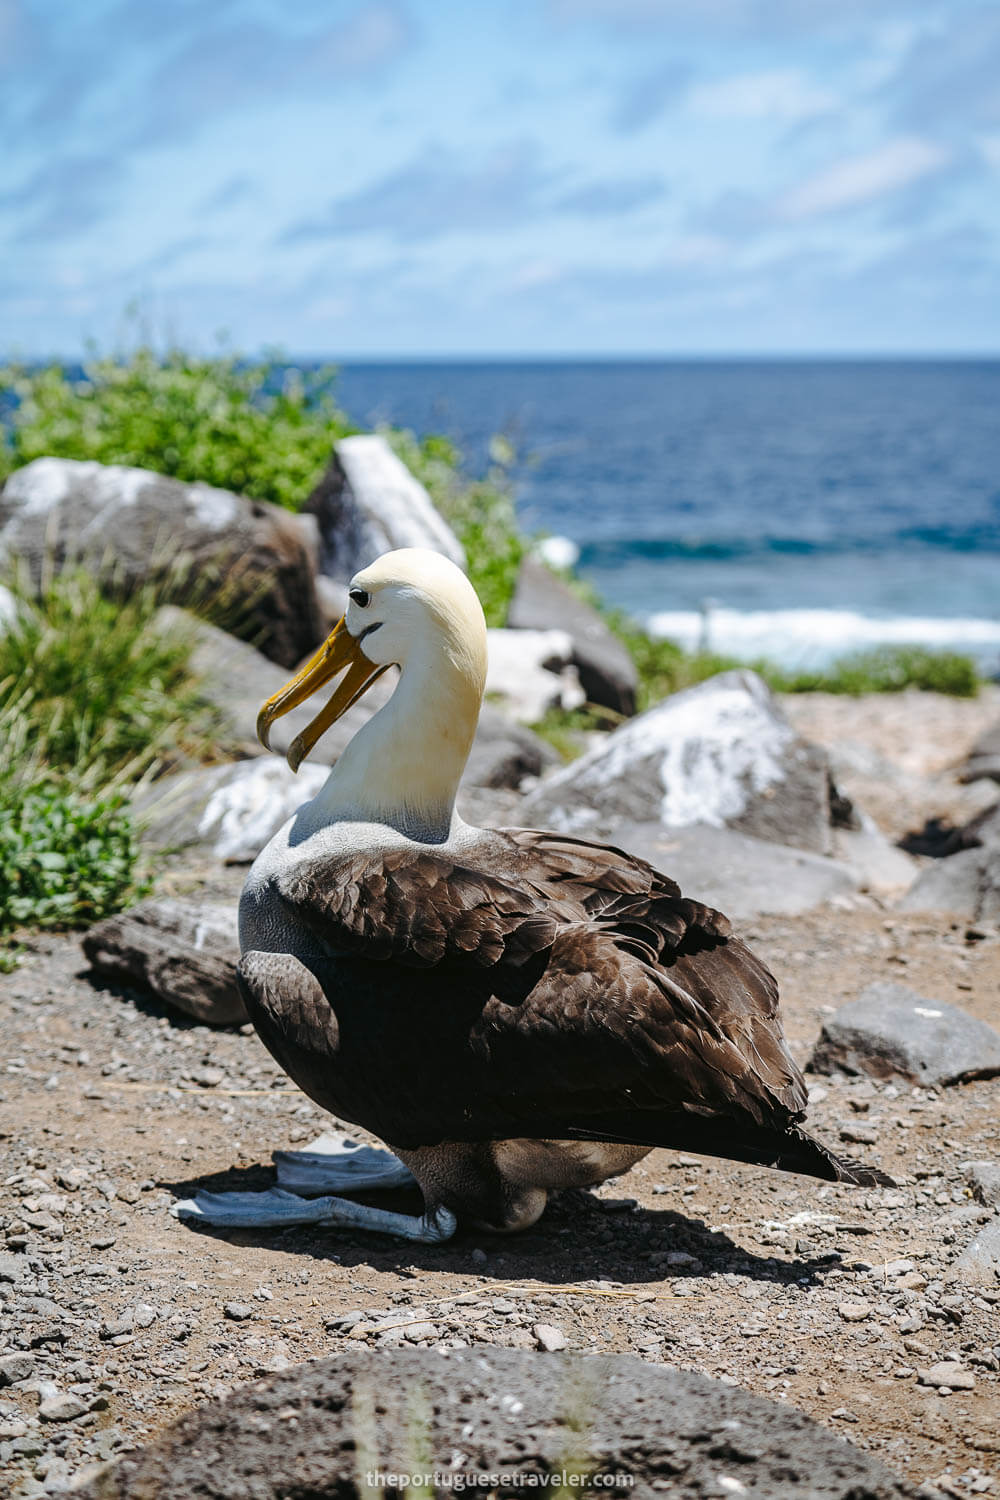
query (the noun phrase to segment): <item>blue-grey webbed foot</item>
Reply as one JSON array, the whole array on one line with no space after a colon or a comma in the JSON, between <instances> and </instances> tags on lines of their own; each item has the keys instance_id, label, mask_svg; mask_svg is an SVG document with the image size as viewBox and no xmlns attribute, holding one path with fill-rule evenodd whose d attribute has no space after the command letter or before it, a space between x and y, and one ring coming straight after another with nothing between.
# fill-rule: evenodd
<instances>
[{"instance_id":1,"label":"blue-grey webbed foot","mask_svg":"<svg viewBox=\"0 0 1000 1500\"><path fill-rule=\"evenodd\" d=\"M422 1243L440 1243L452 1238L457 1227L456 1217L442 1206L427 1210L423 1216L407 1215L371 1207L338 1197L305 1198L277 1187L263 1192L198 1193L195 1198L177 1202L170 1210L176 1217L227 1228L282 1228L293 1224L312 1223L325 1227L372 1231Z\"/></svg>"},{"instance_id":2,"label":"blue-grey webbed foot","mask_svg":"<svg viewBox=\"0 0 1000 1500\"><path fill-rule=\"evenodd\" d=\"M415 1185L415 1179L399 1159L386 1149L362 1144L332 1132L327 1132L301 1150L275 1151L272 1157L276 1167L278 1187L307 1197L324 1194L343 1194Z\"/></svg>"}]
</instances>

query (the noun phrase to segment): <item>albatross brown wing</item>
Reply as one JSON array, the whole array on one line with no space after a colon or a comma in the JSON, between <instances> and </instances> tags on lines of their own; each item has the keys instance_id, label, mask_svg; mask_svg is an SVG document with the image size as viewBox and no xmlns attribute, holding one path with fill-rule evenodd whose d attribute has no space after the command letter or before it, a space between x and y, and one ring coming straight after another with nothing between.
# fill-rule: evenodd
<instances>
[{"instance_id":1,"label":"albatross brown wing","mask_svg":"<svg viewBox=\"0 0 1000 1500\"><path fill-rule=\"evenodd\" d=\"M277 877L279 896L319 944L325 957L309 962L330 1007L329 1088L320 1101L402 1149L452 1140L585 1137L678 1146L835 1177L852 1174L795 1127L806 1099L803 1081L783 1042L774 979L713 909L682 897L674 882L623 852L556 835L518 830L484 836L484 846L467 863L426 848L329 856Z\"/></svg>"}]
</instances>

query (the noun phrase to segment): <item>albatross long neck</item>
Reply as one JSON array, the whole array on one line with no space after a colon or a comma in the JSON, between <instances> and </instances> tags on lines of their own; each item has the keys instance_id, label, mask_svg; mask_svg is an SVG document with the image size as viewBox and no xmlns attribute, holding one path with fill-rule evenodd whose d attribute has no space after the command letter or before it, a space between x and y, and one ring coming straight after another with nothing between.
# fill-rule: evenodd
<instances>
[{"instance_id":1,"label":"albatross long neck","mask_svg":"<svg viewBox=\"0 0 1000 1500\"><path fill-rule=\"evenodd\" d=\"M444 653L439 649L418 650L406 663L391 699L354 736L311 805L310 822L320 825L345 820L380 823L421 842L444 843L452 829L456 794L476 732L483 691L483 674L464 652Z\"/></svg>"}]
</instances>

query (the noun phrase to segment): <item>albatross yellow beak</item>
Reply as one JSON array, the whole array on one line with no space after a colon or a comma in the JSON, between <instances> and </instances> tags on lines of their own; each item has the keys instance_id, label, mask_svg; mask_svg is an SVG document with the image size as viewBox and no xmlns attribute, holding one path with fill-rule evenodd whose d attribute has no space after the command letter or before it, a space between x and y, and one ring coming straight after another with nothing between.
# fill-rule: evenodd
<instances>
[{"instance_id":1,"label":"albatross yellow beak","mask_svg":"<svg viewBox=\"0 0 1000 1500\"><path fill-rule=\"evenodd\" d=\"M316 653L285 686L265 702L258 715L256 727L258 739L268 750L270 727L274 721L302 703L345 668L348 669L329 702L289 747L286 759L295 772L322 735L364 692L388 667L370 662L361 651L359 640L350 634L343 617L328 638Z\"/></svg>"}]
</instances>

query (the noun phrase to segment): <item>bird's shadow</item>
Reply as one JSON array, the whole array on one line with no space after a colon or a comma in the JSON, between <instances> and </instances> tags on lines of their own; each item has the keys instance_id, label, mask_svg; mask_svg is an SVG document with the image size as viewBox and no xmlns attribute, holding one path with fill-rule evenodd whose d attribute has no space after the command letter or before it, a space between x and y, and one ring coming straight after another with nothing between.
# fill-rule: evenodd
<instances>
[{"instance_id":1,"label":"bird's shadow","mask_svg":"<svg viewBox=\"0 0 1000 1500\"><path fill-rule=\"evenodd\" d=\"M265 1247L351 1268L361 1266L411 1277L422 1271L490 1276L498 1282L542 1281L555 1288L598 1278L629 1284L683 1282L695 1276L717 1278L729 1273L779 1285L819 1286L822 1274L836 1268L840 1256L797 1256L790 1260L759 1256L704 1222L670 1208L609 1211L606 1202L583 1188L552 1193L546 1212L532 1229L511 1236L462 1226L453 1239L436 1246L395 1240L387 1236L312 1224L256 1229L233 1229L190 1220L183 1221L190 1232L233 1244ZM162 1180L157 1185L182 1199L200 1192L262 1191L274 1186L274 1170L262 1164L173 1181ZM352 1194L352 1200L415 1215L422 1213L422 1198L416 1187L368 1194ZM683 1251L701 1264L691 1267L670 1266L650 1258ZM474 1250L485 1251L486 1261L470 1259Z\"/></svg>"},{"instance_id":2,"label":"bird's shadow","mask_svg":"<svg viewBox=\"0 0 1000 1500\"><path fill-rule=\"evenodd\" d=\"M86 984L97 994L108 996L131 1005L136 1011L155 1020L167 1020L172 1030L183 1031L208 1028L213 1034L233 1033L238 1031L244 1021L236 1021L219 1025L181 1011L148 992L129 984L125 979L114 978L91 968L78 970L74 977L82 983Z\"/></svg>"}]
</instances>

